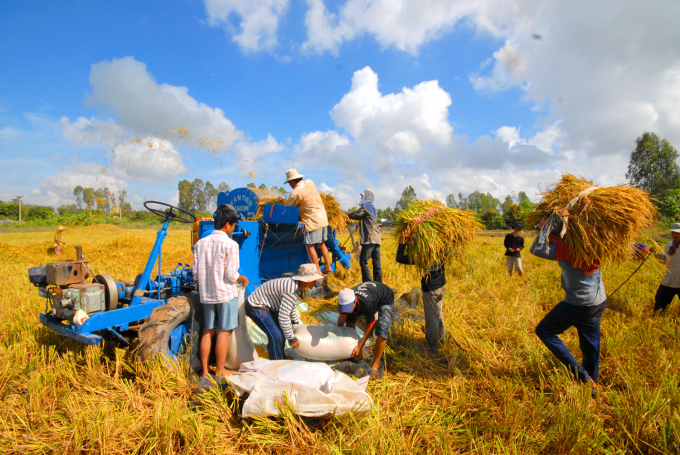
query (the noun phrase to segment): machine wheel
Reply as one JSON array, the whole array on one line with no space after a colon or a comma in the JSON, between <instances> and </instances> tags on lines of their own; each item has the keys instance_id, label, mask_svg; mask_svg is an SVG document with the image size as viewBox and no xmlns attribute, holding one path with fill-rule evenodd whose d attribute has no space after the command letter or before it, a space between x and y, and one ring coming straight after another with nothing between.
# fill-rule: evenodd
<instances>
[{"instance_id":1,"label":"machine wheel","mask_svg":"<svg viewBox=\"0 0 680 455\"><path fill-rule=\"evenodd\" d=\"M149 318L139 331L139 342L136 352L137 360L146 361L160 354L166 362L178 355L183 353L186 347L185 341L186 335L190 333L190 319L191 305L188 298L184 296L171 297L164 305L154 309Z\"/></svg>"}]
</instances>

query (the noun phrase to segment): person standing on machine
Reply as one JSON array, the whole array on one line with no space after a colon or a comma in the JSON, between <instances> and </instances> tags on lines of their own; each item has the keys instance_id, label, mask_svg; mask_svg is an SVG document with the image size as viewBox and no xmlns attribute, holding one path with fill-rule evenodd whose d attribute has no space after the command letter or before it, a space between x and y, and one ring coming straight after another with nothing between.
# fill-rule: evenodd
<instances>
[{"instance_id":1,"label":"person standing on machine","mask_svg":"<svg viewBox=\"0 0 680 455\"><path fill-rule=\"evenodd\" d=\"M299 174L297 170L293 168L286 171L286 182L294 189L283 205L298 207L300 219L305 225L304 241L310 259L317 267L320 274L332 274L330 255L325 243L328 237L328 220L324 205L317 188L312 180L303 180L303 175ZM326 264L322 273L318 263L317 245L320 249Z\"/></svg>"},{"instance_id":2,"label":"person standing on machine","mask_svg":"<svg viewBox=\"0 0 680 455\"><path fill-rule=\"evenodd\" d=\"M382 282L381 256L380 252L381 242L381 233L377 221L377 213L373 204L374 198L374 194L372 190L368 189L361 193L360 209L347 214L350 219L359 221L359 227L361 251L360 258L360 265L362 273L362 282L373 281ZM368 261L371 257L373 264L373 278L368 265Z\"/></svg>"},{"instance_id":3,"label":"person standing on machine","mask_svg":"<svg viewBox=\"0 0 680 455\"><path fill-rule=\"evenodd\" d=\"M225 377L232 373L225 369L229 337L233 329L238 326L238 295L237 282L247 287L249 283L247 278L239 274L238 270L240 265L238 244L229 237L235 229L239 216L232 206L225 204L219 206L214 215L215 230L194 245L193 273L197 282L204 315L204 327L200 345L200 353L203 377L209 374L208 362L212 346L213 335L217 332L215 347L217 378Z\"/></svg>"}]
</instances>

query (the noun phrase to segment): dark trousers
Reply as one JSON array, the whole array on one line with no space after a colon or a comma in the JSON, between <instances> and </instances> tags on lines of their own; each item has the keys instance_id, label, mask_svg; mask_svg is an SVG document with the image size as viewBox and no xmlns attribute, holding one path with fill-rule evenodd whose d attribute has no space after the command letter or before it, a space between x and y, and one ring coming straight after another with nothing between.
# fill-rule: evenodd
<instances>
[{"instance_id":1,"label":"dark trousers","mask_svg":"<svg viewBox=\"0 0 680 455\"><path fill-rule=\"evenodd\" d=\"M662 314L666 310L676 295L680 296L680 288L673 288L662 285L660 285L656 293L655 298L655 302L654 311L661 310Z\"/></svg>"},{"instance_id":2,"label":"dark trousers","mask_svg":"<svg viewBox=\"0 0 680 455\"><path fill-rule=\"evenodd\" d=\"M565 365L573 372L576 378L583 382L587 382L591 377L597 384L599 372L600 338L600 323L601 317L607 305L606 301L598 305L592 306L577 306L562 302L558 303L539 323L535 330L536 334L551 352ZM583 355L583 361L580 365L557 335L561 334L572 326L576 328L578 333L580 348Z\"/></svg>"},{"instance_id":3,"label":"dark trousers","mask_svg":"<svg viewBox=\"0 0 680 455\"><path fill-rule=\"evenodd\" d=\"M382 282L382 273L381 264L380 245L378 244L361 244L360 264L362 275L362 282L373 281ZM371 278L371 273L368 264L369 258L372 259L373 265L373 278Z\"/></svg>"},{"instance_id":4,"label":"dark trousers","mask_svg":"<svg viewBox=\"0 0 680 455\"><path fill-rule=\"evenodd\" d=\"M259 308L256 308L246 303L246 315L267 335L268 339L267 348L270 360L281 360L286 359L284 351L285 345L285 341L278 322L278 313Z\"/></svg>"}]
</instances>

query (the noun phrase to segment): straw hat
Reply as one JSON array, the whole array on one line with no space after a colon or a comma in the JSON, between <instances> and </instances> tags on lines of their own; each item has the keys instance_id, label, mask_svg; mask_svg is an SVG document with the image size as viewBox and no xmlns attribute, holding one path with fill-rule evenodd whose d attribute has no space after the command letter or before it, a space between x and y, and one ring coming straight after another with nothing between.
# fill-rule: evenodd
<instances>
[{"instance_id":1,"label":"straw hat","mask_svg":"<svg viewBox=\"0 0 680 455\"><path fill-rule=\"evenodd\" d=\"M294 168L292 168L287 171L286 172L286 176L287 180L283 183L285 184L293 180L299 179L304 177L304 175L299 174L297 170Z\"/></svg>"},{"instance_id":2,"label":"straw hat","mask_svg":"<svg viewBox=\"0 0 680 455\"><path fill-rule=\"evenodd\" d=\"M297 274L291 277L295 280L307 282L316 281L320 279L324 279L322 275L318 273L318 269L316 265L310 263L308 264L302 264Z\"/></svg>"}]
</instances>

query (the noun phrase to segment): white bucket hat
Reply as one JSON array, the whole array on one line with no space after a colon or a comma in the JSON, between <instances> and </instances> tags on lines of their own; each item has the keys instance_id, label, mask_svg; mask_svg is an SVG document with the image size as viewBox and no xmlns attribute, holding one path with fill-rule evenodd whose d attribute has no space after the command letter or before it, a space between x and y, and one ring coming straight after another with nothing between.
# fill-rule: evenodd
<instances>
[{"instance_id":1,"label":"white bucket hat","mask_svg":"<svg viewBox=\"0 0 680 455\"><path fill-rule=\"evenodd\" d=\"M294 168L292 168L287 171L286 172L286 178L287 180L283 183L285 184L292 180L294 180L299 179L304 177L304 175L299 174L297 170Z\"/></svg>"},{"instance_id":2,"label":"white bucket hat","mask_svg":"<svg viewBox=\"0 0 680 455\"><path fill-rule=\"evenodd\" d=\"M316 281L320 279L324 279L322 275L318 273L318 269L316 265L310 263L308 264L302 264L297 274L291 277L295 280L307 282Z\"/></svg>"},{"instance_id":3,"label":"white bucket hat","mask_svg":"<svg viewBox=\"0 0 680 455\"><path fill-rule=\"evenodd\" d=\"M680 223L673 223L673 225L671 227L671 232L674 232L679 233L680 231Z\"/></svg>"}]
</instances>

